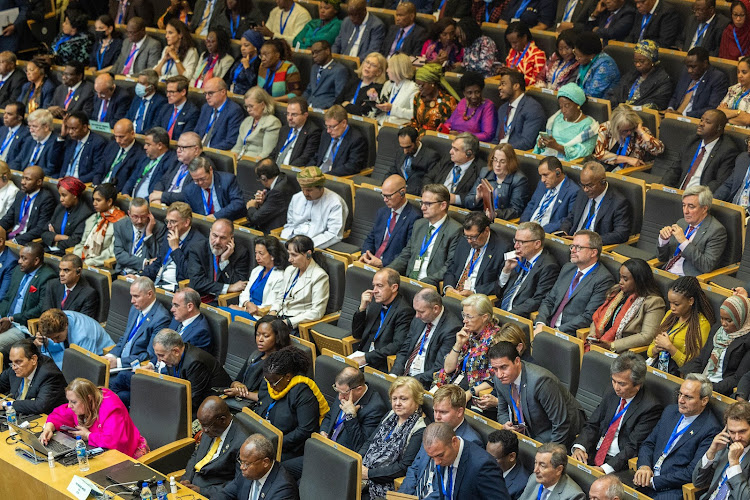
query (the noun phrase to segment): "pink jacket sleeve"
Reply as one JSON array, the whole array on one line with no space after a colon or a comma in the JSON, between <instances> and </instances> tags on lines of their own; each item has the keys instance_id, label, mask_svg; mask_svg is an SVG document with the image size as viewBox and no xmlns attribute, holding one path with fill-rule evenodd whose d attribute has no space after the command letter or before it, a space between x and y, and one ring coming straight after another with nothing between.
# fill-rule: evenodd
<instances>
[{"instance_id":1,"label":"pink jacket sleeve","mask_svg":"<svg viewBox=\"0 0 750 500\"><path fill-rule=\"evenodd\" d=\"M104 397L99 412L99 417L90 428L89 445L109 449L115 449L133 457L140 441L140 434L129 416L125 407L116 395L107 389L103 389Z\"/></svg>"},{"instance_id":2,"label":"pink jacket sleeve","mask_svg":"<svg viewBox=\"0 0 750 500\"><path fill-rule=\"evenodd\" d=\"M60 428L63 425L74 427L78 425L77 417L73 411L68 408L67 404L63 404L54 409L52 413L48 415L47 422L53 424L56 430Z\"/></svg>"}]
</instances>

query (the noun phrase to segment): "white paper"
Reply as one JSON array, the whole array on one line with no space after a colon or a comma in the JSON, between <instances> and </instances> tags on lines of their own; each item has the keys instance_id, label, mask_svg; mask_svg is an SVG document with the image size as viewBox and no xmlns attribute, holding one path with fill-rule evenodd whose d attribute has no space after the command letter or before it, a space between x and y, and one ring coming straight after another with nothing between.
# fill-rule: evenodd
<instances>
[{"instance_id":1,"label":"white paper","mask_svg":"<svg viewBox=\"0 0 750 500\"><path fill-rule=\"evenodd\" d=\"M67 489L73 496L79 500L85 500L93 493L98 496L101 496L103 492L91 481L89 479L74 475Z\"/></svg>"},{"instance_id":2,"label":"white paper","mask_svg":"<svg viewBox=\"0 0 750 500\"><path fill-rule=\"evenodd\" d=\"M0 27L5 27L9 25L14 24L17 19L19 15L19 8L12 8L10 9L0 11Z\"/></svg>"}]
</instances>

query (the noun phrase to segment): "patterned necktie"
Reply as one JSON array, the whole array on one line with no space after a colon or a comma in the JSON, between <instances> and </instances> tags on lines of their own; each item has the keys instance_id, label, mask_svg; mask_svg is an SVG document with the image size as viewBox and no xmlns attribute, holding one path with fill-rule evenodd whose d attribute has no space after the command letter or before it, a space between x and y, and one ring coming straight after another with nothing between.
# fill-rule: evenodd
<instances>
[{"instance_id":1,"label":"patterned necktie","mask_svg":"<svg viewBox=\"0 0 750 500\"><path fill-rule=\"evenodd\" d=\"M580 270L578 270L573 280L571 285L552 318L549 324L550 327L554 328L557 323L558 318L562 315L563 310L569 301L581 278L582 278L582 274Z\"/></svg>"},{"instance_id":2,"label":"patterned necktie","mask_svg":"<svg viewBox=\"0 0 750 500\"><path fill-rule=\"evenodd\" d=\"M608 452L614 440L619 424L622 419L623 415L619 415L617 419L611 423L595 456L594 463L597 467L601 467L604 463ZM626 403L626 399L622 399L618 409L615 414L616 417L624 408Z\"/></svg>"},{"instance_id":3,"label":"patterned necktie","mask_svg":"<svg viewBox=\"0 0 750 500\"><path fill-rule=\"evenodd\" d=\"M329 173L332 168L332 164L335 158L336 151L336 147L340 138L332 138L331 144L324 160L320 167L323 173Z\"/></svg>"},{"instance_id":4,"label":"patterned necktie","mask_svg":"<svg viewBox=\"0 0 750 500\"><path fill-rule=\"evenodd\" d=\"M451 182L450 193L454 195L458 184L460 180L461 172L461 168L457 165L455 165L452 170L452 180Z\"/></svg>"},{"instance_id":5,"label":"patterned necktie","mask_svg":"<svg viewBox=\"0 0 750 500\"><path fill-rule=\"evenodd\" d=\"M701 163L702 163L705 152L705 146L702 145L698 155L697 155L695 159L691 165L690 169L683 182L680 188L683 190L687 188L691 180Z\"/></svg>"},{"instance_id":6,"label":"patterned necktie","mask_svg":"<svg viewBox=\"0 0 750 500\"><path fill-rule=\"evenodd\" d=\"M682 250L678 247L675 253L663 268L664 270L668 270L672 268L677 261L681 258L681 254ZM692 235L696 228L693 225L689 225L685 233L687 235Z\"/></svg>"},{"instance_id":7,"label":"patterned necktie","mask_svg":"<svg viewBox=\"0 0 750 500\"><path fill-rule=\"evenodd\" d=\"M217 123L218 113L216 109L213 110L212 115L210 122L210 126L203 138L202 143L204 147L209 147L212 136Z\"/></svg>"},{"instance_id":8,"label":"patterned necktie","mask_svg":"<svg viewBox=\"0 0 750 500\"><path fill-rule=\"evenodd\" d=\"M136 229L136 233L134 241L134 246L135 250L134 255L138 257L142 257L143 249L143 242L141 242L142 231ZM137 244L137 248L135 247Z\"/></svg>"},{"instance_id":9,"label":"patterned necktie","mask_svg":"<svg viewBox=\"0 0 750 500\"><path fill-rule=\"evenodd\" d=\"M411 174L412 169L411 168L412 161L412 157L411 155L407 155L404 161L404 163L402 167L402 172L405 180L409 180L408 179Z\"/></svg>"},{"instance_id":10,"label":"patterned necktie","mask_svg":"<svg viewBox=\"0 0 750 500\"><path fill-rule=\"evenodd\" d=\"M135 127L136 133L143 133L143 126L145 114L146 100L142 98L136 114Z\"/></svg>"},{"instance_id":11,"label":"patterned necktie","mask_svg":"<svg viewBox=\"0 0 750 500\"><path fill-rule=\"evenodd\" d=\"M64 308L65 304L66 301L70 292L70 290L66 287L64 291L64 295L61 301L61 308Z\"/></svg>"},{"instance_id":12,"label":"patterned necktie","mask_svg":"<svg viewBox=\"0 0 750 500\"><path fill-rule=\"evenodd\" d=\"M25 198L25 202L21 205L24 207L21 216L17 229L13 231L8 234L8 239L14 239L17 235L23 233L21 232L25 230L28 220L31 209L31 198L27 195Z\"/></svg>"},{"instance_id":13,"label":"patterned necktie","mask_svg":"<svg viewBox=\"0 0 750 500\"><path fill-rule=\"evenodd\" d=\"M474 266L481 252L475 249L474 248L470 261L466 265L460 278L456 286L456 291L460 292L463 291L465 282L468 278L470 272Z\"/></svg>"},{"instance_id":14,"label":"patterned necktie","mask_svg":"<svg viewBox=\"0 0 750 500\"><path fill-rule=\"evenodd\" d=\"M383 254L386 249L391 236L395 228L397 221L398 215L394 209L391 215L389 224L388 229L385 235L381 244L374 255L378 258L381 258Z\"/></svg>"},{"instance_id":15,"label":"patterned necktie","mask_svg":"<svg viewBox=\"0 0 750 500\"><path fill-rule=\"evenodd\" d=\"M106 99L102 101L102 103L99 115L99 121L104 121L106 117L108 107L109 99Z\"/></svg>"},{"instance_id":16,"label":"patterned necktie","mask_svg":"<svg viewBox=\"0 0 750 500\"><path fill-rule=\"evenodd\" d=\"M511 305L517 291L524 279L527 273L527 271L523 268L519 270L517 278L512 285L507 291L504 295L501 305L501 309L507 311L511 311Z\"/></svg>"},{"instance_id":17,"label":"patterned necktie","mask_svg":"<svg viewBox=\"0 0 750 500\"><path fill-rule=\"evenodd\" d=\"M36 142L36 145L34 149L30 158L29 165L27 166L36 166L41 151L43 147L43 144L39 142Z\"/></svg>"},{"instance_id":18,"label":"patterned necktie","mask_svg":"<svg viewBox=\"0 0 750 500\"><path fill-rule=\"evenodd\" d=\"M541 203L537 214L534 219L534 221L541 224L541 222L554 196L554 189L548 189Z\"/></svg>"},{"instance_id":19,"label":"patterned necktie","mask_svg":"<svg viewBox=\"0 0 750 500\"><path fill-rule=\"evenodd\" d=\"M427 344L428 339L431 332L432 326L432 322L426 324L426 327L422 342L418 341L415 345L406 363L403 375L408 376L410 375L410 370L412 364L419 352L423 344Z\"/></svg>"},{"instance_id":20,"label":"patterned necktie","mask_svg":"<svg viewBox=\"0 0 750 500\"><path fill-rule=\"evenodd\" d=\"M520 393L517 384L511 382L511 396L513 400L518 411L518 413L515 417L516 423L520 424L524 422L522 407L520 397Z\"/></svg>"}]
</instances>

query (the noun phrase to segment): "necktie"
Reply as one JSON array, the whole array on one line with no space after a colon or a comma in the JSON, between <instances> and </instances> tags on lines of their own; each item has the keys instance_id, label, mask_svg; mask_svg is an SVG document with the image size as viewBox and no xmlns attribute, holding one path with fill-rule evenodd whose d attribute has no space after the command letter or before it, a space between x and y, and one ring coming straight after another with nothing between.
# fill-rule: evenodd
<instances>
[{"instance_id":1,"label":"necktie","mask_svg":"<svg viewBox=\"0 0 750 500\"><path fill-rule=\"evenodd\" d=\"M340 138L333 138L330 146L325 158L321 166L322 173L327 173L331 171L332 167L332 162L334 161L336 152L336 147Z\"/></svg>"},{"instance_id":2,"label":"necktie","mask_svg":"<svg viewBox=\"0 0 750 500\"><path fill-rule=\"evenodd\" d=\"M317 73L316 79L316 83L317 85L320 81L322 74L323 67L321 66L319 66Z\"/></svg>"},{"instance_id":3,"label":"necktie","mask_svg":"<svg viewBox=\"0 0 750 500\"><path fill-rule=\"evenodd\" d=\"M117 20L117 24L124 24L127 6L127 0L121 0L119 6Z\"/></svg>"},{"instance_id":4,"label":"necktie","mask_svg":"<svg viewBox=\"0 0 750 500\"><path fill-rule=\"evenodd\" d=\"M515 420L516 418L518 425L524 422L521 402L520 397L520 393L518 387L515 383L511 383L511 395L518 411L518 415L515 415Z\"/></svg>"},{"instance_id":5,"label":"necktie","mask_svg":"<svg viewBox=\"0 0 750 500\"><path fill-rule=\"evenodd\" d=\"M220 438L214 438L213 442L205 457L195 464L195 472L200 471L204 466L210 462L213 456L218 450L220 443Z\"/></svg>"},{"instance_id":6,"label":"necktie","mask_svg":"<svg viewBox=\"0 0 750 500\"><path fill-rule=\"evenodd\" d=\"M594 218L596 211L596 199L589 199L589 210L585 220L583 220L580 229L593 229L594 225Z\"/></svg>"},{"instance_id":7,"label":"necktie","mask_svg":"<svg viewBox=\"0 0 750 500\"><path fill-rule=\"evenodd\" d=\"M409 357L405 366L404 373L407 377L410 373L411 366L413 362L418 354L423 344L427 344L428 339L432 328L432 323L427 323L426 328L422 342L417 342L414 347Z\"/></svg>"},{"instance_id":8,"label":"necktie","mask_svg":"<svg viewBox=\"0 0 750 500\"><path fill-rule=\"evenodd\" d=\"M706 23L700 23L697 28L696 31L697 35L696 38L695 43L691 45L690 49L691 49L696 46L699 46L705 32L706 31L702 31L703 29L706 25Z\"/></svg>"},{"instance_id":9,"label":"necktie","mask_svg":"<svg viewBox=\"0 0 750 500\"><path fill-rule=\"evenodd\" d=\"M398 35L394 41L391 47L389 54L389 56L396 52L398 50L399 44L400 43L404 35L404 30L402 27L399 31Z\"/></svg>"},{"instance_id":10,"label":"necktie","mask_svg":"<svg viewBox=\"0 0 750 500\"><path fill-rule=\"evenodd\" d=\"M702 163L705 152L705 146L702 145L700 151L691 165L690 169L684 180L682 184L681 189L686 189L699 166Z\"/></svg>"},{"instance_id":11,"label":"necktie","mask_svg":"<svg viewBox=\"0 0 750 500\"><path fill-rule=\"evenodd\" d=\"M143 124L145 116L145 109L147 100L141 99L136 115L135 126L136 133L142 133L143 129Z\"/></svg>"},{"instance_id":12,"label":"necktie","mask_svg":"<svg viewBox=\"0 0 750 500\"><path fill-rule=\"evenodd\" d=\"M204 147L209 147L210 143L214 130L217 121L218 113L216 109L214 109L212 115L210 122L210 126L208 130L204 136L202 143Z\"/></svg>"},{"instance_id":13,"label":"necktie","mask_svg":"<svg viewBox=\"0 0 750 500\"><path fill-rule=\"evenodd\" d=\"M623 415L621 415L615 421L611 422L609 428L608 428L601 445L598 450L595 456L594 463L596 466L600 467L604 464L608 451L614 440L619 424L622 419ZM626 399L621 399L621 402L615 416L617 416L624 408L626 403Z\"/></svg>"},{"instance_id":14,"label":"necktie","mask_svg":"<svg viewBox=\"0 0 750 500\"><path fill-rule=\"evenodd\" d=\"M381 258L387 246L391 236L395 228L398 216L396 211L392 211L389 224L388 229L385 235L381 244L374 255L378 258Z\"/></svg>"},{"instance_id":15,"label":"necktie","mask_svg":"<svg viewBox=\"0 0 750 500\"><path fill-rule=\"evenodd\" d=\"M509 120L513 106L509 104L508 106L503 125L500 129L499 132L499 139L501 140L505 138L507 131L509 127Z\"/></svg>"},{"instance_id":16,"label":"necktie","mask_svg":"<svg viewBox=\"0 0 750 500\"><path fill-rule=\"evenodd\" d=\"M32 275L27 273L24 276L18 289L13 305L10 309L12 311L11 316L16 315L21 312L23 304L23 296L26 290L26 286Z\"/></svg>"},{"instance_id":17,"label":"necktie","mask_svg":"<svg viewBox=\"0 0 750 500\"><path fill-rule=\"evenodd\" d=\"M343 426L345 417L343 411L340 411L336 421L336 425L334 427L333 431L330 436L331 441L337 441L338 438L343 430Z\"/></svg>"},{"instance_id":18,"label":"necktie","mask_svg":"<svg viewBox=\"0 0 750 500\"><path fill-rule=\"evenodd\" d=\"M554 328L557 323L558 318L562 315L563 310L569 301L572 294L576 288L582 276L581 270L578 270L573 280L571 285L552 318L549 324L550 327Z\"/></svg>"},{"instance_id":19,"label":"necktie","mask_svg":"<svg viewBox=\"0 0 750 500\"><path fill-rule=\"evenodd\" d=\"M517 291L524 279L527 273L525 269L520 269L517 278L512 285L507 291L504 295L501 305L501 309L506 311L510 311L512 302Z\"/></svg>"},{"instance_id":20,"label":"necktie","mask_svg":"<svg viewBox=\"0 0 750 500\"><path fill-rule=\"evenodd\" d=\"M138 257L142 257L143 247L142 241L140 245L139 244L142 235L142 231L138 230L136 230L136 232L134 240L134 248L136 248L134 252L134 255ZM137 244L137 249L136 247Z\"/></svg>"},{"instance_id":21,"label":"necktie","mask_svg":"<svg viewBox=\"0 0 750 500\"><path fill-rule=\"evenodd\" d=\"M408 179L411 174L412 155L407 155L404 161L404 163L402 167L402 172L405 180L409 180Z\"/></svg>"},{"instance_id":22,"label":"necktie","mask_svg":"<svg viewBox=\"0 0 750 500\"><path fill-rule=\"evenodd\" d=\"M132 67L134 63L135 57L135 53L137 52L137 48L136 44L132 44L131 50L127 59L125 65L123 69L123 75L129 75L132 71Z\"/></svg>"},{"instance_id":23,"label":"necktie","mask_svg":"<svg viewBox=\"0 0 750 500\"><path fill-rule=\"evenodd\" d=\"M204 191L207 195L206 197L208 201L207 200L206 206L207 204L207 214L205 215L209 215L214 214L214 207L212 197L212 190L210 189L208 190L204 190Z\"/></svg>"},{"instance_id":24,"label":"necktie","mask_svg":"<svg viewBox=\"0 0 750 500\"><path fill-rule=\"evenodd\" d=\"M474 266L481 252L477 250L473 250L472 255L470 261L466 265L460 278L456 286L456 291L463 291L465 282L468 278L471 270Z\"/></svg>"},{"instance_id":25,"label":"necktie","mask_svg":"<svg viewBox=\"0 0 750 500\"><path fill-rule=\"evenodd\" d=\"M346 53L351 56L356 57L358 56L357 51L354 50L359 36L359 32L361 25L357 25L359 26L355 26L355 29L351 38L350 39L349 51Z\"/></svg>"},{"instance_id":26,"label":"necktie","mask_svg":"<svg viewBox=\"0 0 750 500\"><path fill-rule=\"evenodd\" d=\"M38 142L37 142L35 147L30 158L29 165L27 166L36 166L36 163L38 159L40 153L43 147L42 143Z\"/></svg>"},{"instance_id":27,"label":"necktie","mask_svg":"<svg viewBox=\"0 0 750 500\"><path fill-rule=\"evenodd\" d=\"M450 191L453 195L454 194L461 175L461 169L460 167L456 165L452 170L452 178Z\"/></svg>"},{"instance_id":28,"label":"necktie","mask_svg":"<svg viewBox=\"0 0 750 500\"><path fill-rule=\"evenodd\" d=\"M116 157L111 166L110 170L105 178L104 182L110 182L113 180L115 171L116 171L118 166L121 164L125 157L125 151L121 147Z\"/></svg>"},{"instance_id":29,"label":"necktie","mask_svg":"<svg viewBox=\"0 0 750 500\"><path fill-rule=\"evenodd\" d=\"M173 136L174 127L176 123L176 117L179 111L177 106L175 106L169 123L170 123L168 131L169 136L171 140Z\"/></svg>"},{"instance_id":30,"label":"necktie","mask_svg":"<svg viewBox=\"0 0 750 500\"><path fill-rule=\"evenodd\" d=\"M695 89L697 82L695 81L691 81L688 87L689 90L686 93L684 97L676 111L680 114L683 114L685 110L688 106L693 97Z\"/></svg>"},{"instance_id":31,"label":"necktie","mask_svg":"<svg viewBox=\"0 0 750 500\"><path fill-rule=\"evenodd\" d=\"M729 492L729 487L728 482L726 479L726 470L722 476L722 480L719 488L715 490L708 500L727 500Z\"/></svg>"},{"instance_id":32,"label":"necktie","mask_svg":"<svg viewBox=\"0 0 750 500\"><path fill-rule=\"evenodd\" d=\"M73 94L73 89L71 88L69 88L69 90L65 98L64 103L64 109L67 110L71 99Z\"/></svg>"},{"instance_id":33,"label":"necktie","mask_svg":"<svg viewBox=\"0 0 750 500\"><path fill-rule=\"evenodd\" d=\"M22 392L19 399L21 400L25 400L27 395L30 383L29 379L24 378L23 383L23 387Z\"/></svg>"},{"instance_id":34,"label":"necktie","mask_svg":"<svg viewBox=\"0 0 750 500\"><path fill-rule=\"evenodd\" d=\"M428 229L428 233L426 237L425 242L431 241L430 240L435 229L434 225L430 225ZM419 278L420 270L413 269L411 273L409 273L409 278L413 279L417 279ZM422 266L428 265L426 263L422 262ZM427 252L427 250L425 250L425 255ZM421 256L420 258L417 259L421 259Z\"/></svg>"},{"instance_id":35,"label":"necktie","mask_svg":"<svg viewBox=\"0 0 750 500\"><path fill-rule=\"evenodd\" d=\"M104 121L106 117L108 107L109 99L106 99L102 101L102 103L99 115L99 121Z\"/></svg>"},{"instance_id":36,"label":"necktie","mask_svg":"<svg viewBox=\"0 0 750 500\"><path fill-rule=\"evenodd\" d=\"M614 13L610 14L612 15L609 15L605 24L605 29L609 28L614 17Z\"/></svg>"},{"instance_id":37,"label":"necktie","mask_svg":"<svg viewBox=\"0 0 750 500\"><path fill-rule=\"evenodd\" d=\"M28 220L30 212L31 206L31 198L27 195L25 199L25 203L23 205L23 212L17 229L13 231L8 234L8 238L12 240L14 238L23 231L25 230Z\"/></svg>"},{"instance_id":38,"label":"necktie","mask_svg":"<svg viewBox=\"0 0 750 500\"><path fill-rule=\"evenodd\" d=\"M539 210L533 221L537 222L541 224L541 222L554 196L554 189L548 189L540 205Z\"/></svg>"},{"instance_id":39,"label":"necktie","mask_svg":"<svg viewBox=\"0 0 750 500\"><path fill-rule=\"evenodd\" d=\"M199 24L195 32L197 34L202 35L206 35L208 34L203 32L208 28L208 21L210 17L211 13L212 2L211 0L207 0L203 13L201 22Z\"/></svg>"},{"instance_id":40,"label":"necktie","mask_svg":"<svg viewBox=\"0 0 750 500\"><path fill-rule=\"evenodd\" d=\"M672 268L677 261L681 258L681 254L682 250L678 247L676 253L672 256L663 269L668 270ZM690 224L685 233L686 235L690 234L694 232L696 228Z\"/></svg>"},{"instance_id":41,"label":"necktie","mask_svg":"<svg viewBox=\"0 0 750 500\"><path fill-rule=\"evenodd\" d=\"M61 308L64 308L65 303L69 294L70 290L66 287L64 291L64 295L61 301Z\"/></svg>"},{"instance_id":42,"label":"necktie","mask_svg":"<svg viewBox=\"0 0 750 500\"><path fill-rule=\"evenodd\" d=\"M260 487L258 482L257 480L252 483L250 495L248 500L258 500L259 495L260 491Z\"/></svg>"},{"instance_id":43,"label":"necktie","mask_svg":"<svg viewBox=\"0 0 750 500\"><path fill-rule=\"evenodd\" d=\"M67 175L70 176L78 177L77 172L77 167L80 156L82 150L83 144L82 142L78 141L74 153L73 157L68 167Z\"/></svg>"}]
</instances>

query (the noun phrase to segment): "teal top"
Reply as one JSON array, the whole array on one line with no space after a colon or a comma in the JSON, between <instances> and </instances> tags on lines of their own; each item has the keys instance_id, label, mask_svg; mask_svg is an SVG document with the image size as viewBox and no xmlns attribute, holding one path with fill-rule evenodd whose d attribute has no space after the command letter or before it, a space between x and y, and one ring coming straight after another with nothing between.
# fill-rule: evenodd
<instances>
[{"instance_id":1,"label":"teal top","mask_svg":"<svg viewBox=\"0 0 750 500\"><path fill-rule=\"evenodd\" d=\"M598 132L598 122L589 116L587 116L579 122L571 123L564 120L562 113L559 111L547 120L546 133L553 137L564 149L565 153L564 155L551 148L541 149L537 143L532 153L556 156L564 160L570 161L590 155L593 151L597 142Z\"/></svg>"},{"instance_id":2,"label":"teal top","mask_svg":"<svg viewBox=\"0 0 750 500\"><path fill-rule=\"evenodd\" d=\"M322 40L326 40L333 45L340 31L342 21L338 18L334 18L325 25L321 26L322 21L319 19L314 19L310 21L304 26L302 30L294 39L292 44L292 48L296 49L299 43L299 49L310 49L313 43Z\"/></svg>"}]
</instances>

